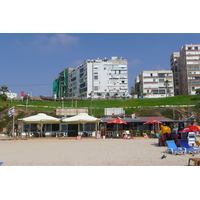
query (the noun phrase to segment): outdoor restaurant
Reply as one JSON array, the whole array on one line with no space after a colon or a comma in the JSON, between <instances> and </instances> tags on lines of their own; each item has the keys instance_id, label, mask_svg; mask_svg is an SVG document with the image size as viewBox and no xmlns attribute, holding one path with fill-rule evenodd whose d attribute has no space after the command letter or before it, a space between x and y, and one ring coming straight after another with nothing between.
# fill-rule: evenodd
<instances>
[{"instance_id":1,"label":"outdoor restaurant","mask_svg":"<svg viewBox=\"0 0 200 200\"><path fill-rule=\"evenodd\" d=\"M85 113L81 113L75 116L61 119L49 116L43 113L39 113L39 114L18 120L21 121L22 125L21 135L29 137L75 137L79 136L86 137L91 137L114 138L123 138L124 136L131 137L144 137L144 133L149 137L154 137L161 132L160 125L172 128L177 127L182 120L173 120L162 116L158 117L138 117L133 119L131 118L97 118L89 115Z\"/></svg>"}]
</instances>

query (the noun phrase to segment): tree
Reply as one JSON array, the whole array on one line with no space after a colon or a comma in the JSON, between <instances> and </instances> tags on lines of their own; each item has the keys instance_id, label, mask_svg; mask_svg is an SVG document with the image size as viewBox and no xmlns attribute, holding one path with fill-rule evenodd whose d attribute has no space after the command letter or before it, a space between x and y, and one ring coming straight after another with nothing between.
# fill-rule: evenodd
<instances>
[{"instance_id":1,"label":"tree","mask_svg":"<svg viewBox=\"0 0 200 200\"><path fill-rule=\"evenodd\" d=\"M5 94L0 94L0 101L4 102L7 101L7 95Z\"/></svg>"},{"instance_id":2,"label":"tree","mask_svg":"<svg viewBox=\"0 0 200 200\"><path fill-rule=\"evenodd\" d=\"M115 93L114 95L115 99L115 101L118 95L118 93Z\"/></svg>"},{"instance_id":3,"label":"tree","mask_svg":"<svg viewBox=\"0 0 200 200\"><path fill-rule=\"evenodd\" d=\"M24 96L24 100L27 100L27 98L29 102L31 99L30 95L29 94L25 94Z\"/></svg>"},{"instance_id":4,"label":"tree","mask_svg":"<svg viewBox=\"0 0 200 200\"><path fill-rule=\"evenodd\" d=\"M82 100L84 96L84 93L82 93L79 95L81 98Z\"/></svg>"},{"instance_id":5,"label":"tree","mask_svg":"<svg viewBox=\"0 0 200 200\"><path fill-rule=\"evenodd\" d=\"M2 85L0 91L4 92L3 93L4 95L6 91L7 92L8 91L8 87L4 85L3 87Z\"/></svg>"},{"instance_id":6,"label":"tree","mask_svg":"<svg viewBox=\"0 0 200 200\"><path fill-rule=\"evenodd\" d=\"M106 95L107 100L109 98L110 94L108 92Z\"/></svg>"},{"instance_id":7,"label":"tree","mask_svg":"<svg viewBox=\"0 0 200 200\"><path fill-rule=\"evenodd\" d=\"M200 88L199 88L197 89L196 90L196 94L200 94Z\"/></svg>"},{"instance_id":8,"label":"tree","mask_svg":"<svg viewBox=\"0 0 200 200\"><path fill-rule=\"evenodd\" d=\"M100 97L102 94L101 93L97 93L98 97L99 95L99 99L100 101Z\"/></svg>"},{"instance_id":9,"label":"tree","mask_svg":"<svg viewBox=\"0 0 200 200\"><path fill-rule=\"evenodd\" d=\"M166 86L166 98L167 96L167 89L169 86L169 80L166 80L164 83L165 88Z\"/></svg>"},{"instance_id":10,"label":"tree","mask_svg":"<svg viewBox=\"0 0 200 200\"><path fill-rule=\"evenodd\" d=\"M89 93L88 94L90 97L91 100L93 96L93 91L92 91Z\"/></svg>"}]
</instances>

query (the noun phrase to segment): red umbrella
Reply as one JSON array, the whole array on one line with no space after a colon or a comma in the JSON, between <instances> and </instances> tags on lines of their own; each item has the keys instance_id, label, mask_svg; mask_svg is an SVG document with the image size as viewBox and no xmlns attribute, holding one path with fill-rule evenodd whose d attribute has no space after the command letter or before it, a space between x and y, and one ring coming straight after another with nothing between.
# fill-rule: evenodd
<instances>
[{"instance_id":1,"label":"red umbrella","mask_svg":"<svg viewBox=\"0 0 200 200\"><path fill-rule=\"evenodd\" d=\"M157 120L153 119L151 120L150 120L142 124L156 124L163 123Z\"/></svg>"},{"instance_id":2,"label":"red umbrella","mask_svg":"<svg viewBox=\"0 0 200 200\"><path fill-rule=\"evenodd\" d=\"M142 124L157 124L161 123L163 123L159 121L154 119L152 119ZM154 125L153 126L153 132L154 130Z\"/></svg>"},{"instance_id":3,"label":"red umbrella","mask_svg":"<svg viewBox=\"0 0 200 200\"><path fill-rule=\"evenodd\" d=\"M186 127L180 131L179 130L180 133L185 132L191 132L200 131L200 130L197 126L193 125Z\"/></svg>"},{"instance_id":4,"label":"red umbrella","mask_svg":"<svg viewBox=\"0 0 200 200\"><path fill-rule=\"evenodd\" d=\"M121 124L128 124L126 122L121 120L122 119L117 118L117 119L109 121L108 123L112 123Z\"/></svg>"},{"instance_id":5,"label":"red umbrella","mask_svg":"<svg viewBox=\"0 0 200 200\"><path fill-rule=\"evenodd\" d=\"M121 120L122 119L117 118L117 119L109 121L109 122L107 123L112 124L110 123L117 124L117 134L118 132L118 124L128 124L126 122Z\"/></svg>"}]
</instances>

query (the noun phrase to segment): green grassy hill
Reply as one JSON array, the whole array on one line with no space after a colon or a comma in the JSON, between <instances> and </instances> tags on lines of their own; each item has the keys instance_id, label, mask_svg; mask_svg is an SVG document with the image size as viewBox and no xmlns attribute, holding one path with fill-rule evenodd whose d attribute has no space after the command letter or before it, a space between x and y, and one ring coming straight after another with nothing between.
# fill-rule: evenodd
<instances>
[{"instance_id":1,"label":"green grassy hill","mask_svg":"<svg viewBox=\"0 0 200 200\"><path fill-rule=\"evenodd\" d=\"M70 101L64 101L64 107L76 107L80 108L84 107L88 107L89 111L89 114L92 114L98 116L102 116L104 113L104 108L119 107L125 108L126 114L131 114L135 112L135 110L143 108L144 109L150 109L156 106L157 107L161 107L172 106L179 107L184 105L186 107L191 106L195 106L198 101L199 103L200 99L200 95L181 95L183 96L169 97L162 98L142 99L126 99L116 100L112 99L106 100L92 100L74 101L76 100ZM62 107L62 101L29 101L28 104L28 110L33 110L42 112L46 112L47 111L52 112L58 107ZM0 103L0 106L4 106L9 107L15 106L15 108L22 109L26 109L26 101L16 101L18 102L13 101L13 102L8 101L5 103Z\"/></svg>"},{"instance_id":2,"label":"green grassy hill","mask_svg":"<svg viewBox=\"0 0 200 200\"><path fill-rule=\"evenodd\" d=\"M161 115L173 119L183 119L188 117L194 114L196 121L196 123L200 125L200 110L199 106L194 107L200 100L200 95L188 95L184 96L168 97L163 98L147 99L136 99L106 100L107 99L99 100L95 100L69 101L28 101L28 107L26 107L26 101L8 101L4 103L0 102L0 133L5 126L9 132L12 128L12 119L8 117L7 113L10 107L15 106L17 114L16 119L19 118L36 114L39 112L43 112L53 116L55 116L54 110L59 107L63 107L62 106L64 102L64 107L68 107L79 108L87 107L89 115L93 115L97 117L101 117L104 116L104 108L118 107L122 107L125 111L126 117L134 113L138 116L159 116Z\"/></svg>"}]
</instances>

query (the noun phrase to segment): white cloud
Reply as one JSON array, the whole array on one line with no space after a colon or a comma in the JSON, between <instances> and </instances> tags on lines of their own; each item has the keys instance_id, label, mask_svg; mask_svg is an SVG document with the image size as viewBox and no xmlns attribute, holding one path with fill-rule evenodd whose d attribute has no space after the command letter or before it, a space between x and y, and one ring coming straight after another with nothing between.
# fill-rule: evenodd
<instances>
[{"instance_id":1,"label":"white cloud","mask_svg":"<svg viewBox=\"0 0 200 200\"><path fill-rule=\"evenodd\" d=\"M79 39L78 38L67 34L62 33L58 34L53 34L55 35L47 34L37 34L35 40L31 43L41 51L57 51L62 50L62 49L70 46L74 44L77 44Z\"/></svg>"},{"instance_id":2,"label":"white cloud","mask_svg":"<svg viewBox=\"0 0 200 200\"><path fill-rule=\"evenodd\" d=\"M129 67L130 66L137 67L141 64L142 64L142 61L138 59L135 59L128 62Z\"/></svg>"},{"instance_id":3,"label":"white cloud","mask_svg":"<svg viewBox=\"0 0 200 200\"><path fill-rule=\"evenodd\" d=\"M75 68L82 64L83 64L84 60L76 60L72 62L71 65L75 67Z\"/></svg>"}]
</instances>

